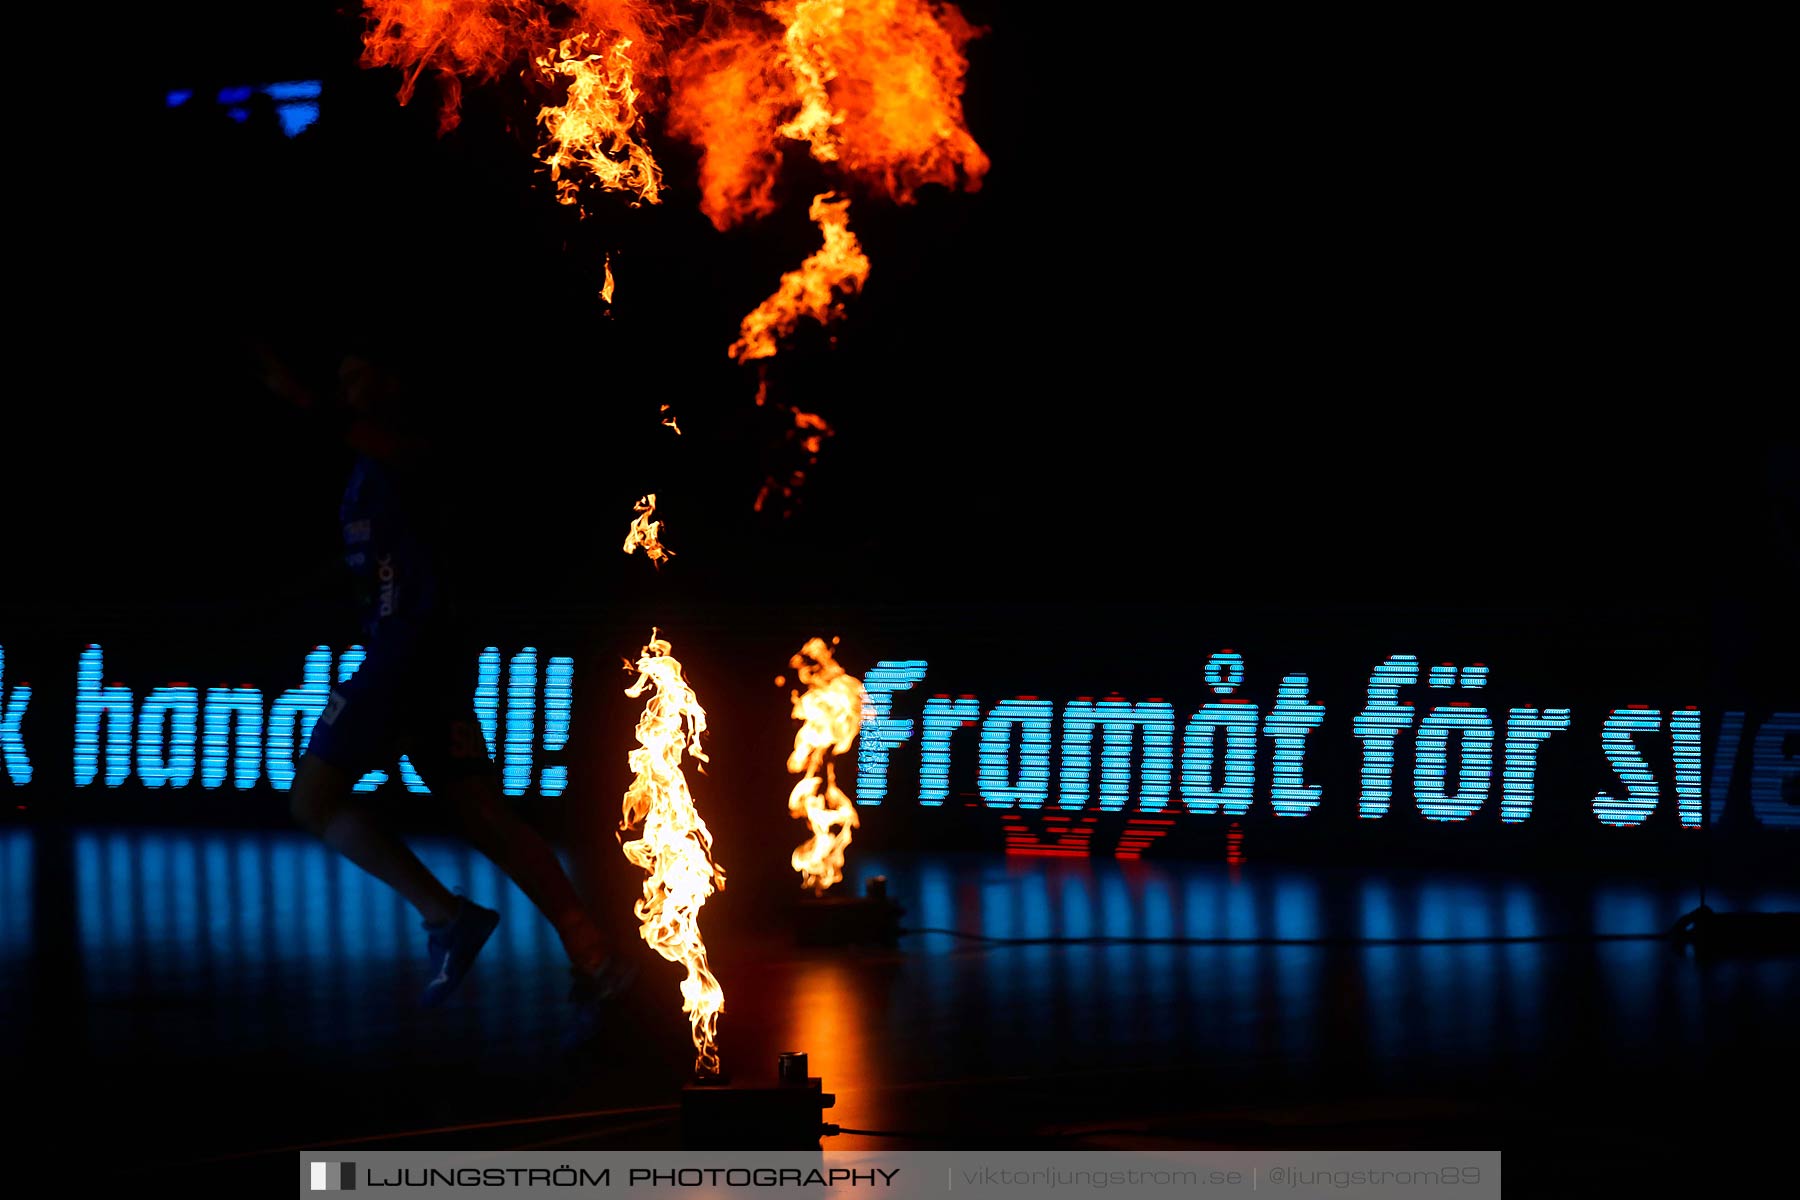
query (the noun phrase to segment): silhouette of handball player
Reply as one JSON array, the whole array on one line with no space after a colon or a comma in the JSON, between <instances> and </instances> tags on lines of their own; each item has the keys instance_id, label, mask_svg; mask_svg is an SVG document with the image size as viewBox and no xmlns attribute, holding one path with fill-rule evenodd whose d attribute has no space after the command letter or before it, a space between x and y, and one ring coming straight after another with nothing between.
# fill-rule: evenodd
<instances>
[{"instance_id":1,"label":"silhouette of handball player","mask_svg":"<svg viewBox=\"0 0 1800 1200\"><path fill-rule=\"evenodd\" d=\"M431 974L420 1001L437 1006L458 986L498 923L499 914L448 890L352 788L361 775L406 754L464 837L505 872L556 928L571 963L575 1012L563 1048L579 1050L595 1041L608 1003L629 985L636 973L587 911L549 844L506 806L472 705L471 655L456 635L453 607L459 541L452 513L456 481L436 439L426 435L425 404L443 404L450 397L410 383L404 359L352 354L339 364L336 404L321 404L271 355L264 355L272 387L335 422L357 454L340 512L345 558L360 586L366 658L350 679L334 687L298 767L290 798L295 819L343 856L397 890L420 914L427 936Z\"/></svg>"}]
</instances>

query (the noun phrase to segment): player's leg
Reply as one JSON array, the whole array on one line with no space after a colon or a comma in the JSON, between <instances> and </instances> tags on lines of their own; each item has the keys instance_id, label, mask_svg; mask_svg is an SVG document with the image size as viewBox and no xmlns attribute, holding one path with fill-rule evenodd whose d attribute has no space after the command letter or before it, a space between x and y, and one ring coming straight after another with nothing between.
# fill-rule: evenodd
<instances>
[{"instance_id":1,"label":"player's leg","mask_svg":"<svg viewBox=\"0 0 1800 1200\"><path fill-rule=\"evenodd\" d=\"M612 1002L631 985L637 972L636 963L620 954L588 911L548 841L507 806L473 712L448 709L441 720L412 741L412 761L435 794L445 796L454 820L466 838L509 876L557 930L571 965L574 1018L562 1041L565 1051L581 1051L597 1045L609 1022L606 1015Z\"/></svg>"},{"instance_id":2,"label":"player's leg","mask_svg":"<svg viewBox=\"0 0 1800 1200\"><path fill-rule=\"evenodd\" d=\"M348 859L395 888L420 912L425 927L431 976L421 996L422 1006L437 1006L457 987L499 922L499 914L448 891L379 816L353 794L353 785L363 772L394 757L398 730L417 707L407 682L416 667L403 645L378 641L353 677L334 688L296 775L291 804L296 818Z\"/></svg>"},{"instance_id":3,"label":"player's leg","mask_svg":"<svg viewBox=\"0 0 1800 1200\"><path fill-rule=\"evenodd\" d=\"M461 903L429 870L397 835L384 826L369 808L356 800L352 790L356 775L338 767L310 751L301 758L290 795L290 808L297 822L356 865L391 886L413 905L428 926L453 920Z\"/></svg>"},{"instance_id":4,"label":"player's leg","mask_svg":"<svg viewBox=\"0 0 1800 1200\"><path fill-rule=\"evenodd\" d=\"M599 969L611 952L610 942L588 912L548 841L506 804L473 713L446 713L441 726L443 745L420 745L412 758L429 786L448 801L450 813L462 835L506 874L555 927L573 967L590 972Z\"/></svg>"},{"instance_id":5,"label":"player's leg","mask_svg":"<svg viewBox=\"0 0 1800 1200\"><path fill-rule=\"evenodd\" d=\"M447 788L459 830L480 851L502 869L554 926L573 966L588 972L599 968L611 952L611 946L597 923L591 918L548 841L505 806L491 775L472 775L454 780Z\"/></svg>"}]
</instances>

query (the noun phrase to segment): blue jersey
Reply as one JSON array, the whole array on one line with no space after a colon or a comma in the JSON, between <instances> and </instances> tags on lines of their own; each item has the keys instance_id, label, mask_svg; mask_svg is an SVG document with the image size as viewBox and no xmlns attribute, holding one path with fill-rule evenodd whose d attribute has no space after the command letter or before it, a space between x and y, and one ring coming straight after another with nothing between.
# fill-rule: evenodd
<instances>
[{"instance_id":1,"label":"blue jersey","mask_svg":"<svg viewBox=\"0 0 1800 1200\"><path fill-rule=\"evenodd\" d=\"M429 784L492 769L474 710L467 662L448 633L447 588L444 581L445 549L442 538L430 534L453 526L423 471L406 471L363 455L354 468L340 508L345 556L361 591L367 656L351 677L332 688L328 704L309 741L308 752L355 776L385 766L404 753Z\"/></svg>"},{"instance_id":2,"label":"blue jersey","mask_svg":"<svg viewBox=\"0 0 1800 1200\"><path fill-rule=\"evenodd\" d=\"M422 487L402 488L402 473L365 455L358 458L340 507L346 561L357 581L364 632L373 642L394 636L415 637L442 612L442 587L420 523L428 519L429 498Z\"/></svg>"}]
</instances>

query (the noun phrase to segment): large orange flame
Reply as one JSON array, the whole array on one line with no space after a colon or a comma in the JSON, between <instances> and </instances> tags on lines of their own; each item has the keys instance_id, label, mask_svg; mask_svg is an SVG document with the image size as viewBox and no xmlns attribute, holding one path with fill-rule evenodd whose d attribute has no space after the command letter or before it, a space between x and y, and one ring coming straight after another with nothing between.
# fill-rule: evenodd
<instances>
[{"instance_id":1,"label":"large orange flame","mask_svg":"<svg viewBox=\"0 0 1800 1200\"><path fill-rule=\"evenodd\" d=\"M662 175L645 141L640 110L644 77L660 58L657 39L673 22L653 0L574 0L554 5L535 0L364 0L366 19L362 64L369 67L394 66L404 73L397 97L404 106L413 98L420 75L429 67L438 74L442 99L439 130L446 133L458 124L462 81L490 82L530 61L544 85L562 88L562 103L544 105L537 116L547 139L538 156L547 164L560 201L577 204L581 177L589 176L603 189L631 192L639 202L658 203Z\"/></svg>"},{"instance_id":2,"label":"large orange flame","mask_svg":"<svg viewBox=\"0 0 1800 1200\"><path fill-rule=\"evenodd\" d=\"M402 69L401 103L410 100L421 72L431 67L443 78L443 130L456 125L461 80L487 81L529 61L542 85L562 88L560 102L542 104L537 117L545 139L538 152L561 202L579 206L584 182L631 195L635 204L661 201L663 174L645 136L643 110L651 93L667 98L669 130L700 147L701 209L719 229L773 211L782 145L797 140L861 185L905 204L927 183L978 190L990 163L968 130L962 106L967 44L980 33L953 4L936 0L708 0L693 36L676 46L672 30L691 27L659 0L364 0L367 14L363 62ZM771 357L802 315L824 322L841 312L837 295L860 290L869 264L848 224L847 199L828 200L816 195L809 211L825 243L744 321L729 354L740 361Z\"/></svg>"},{"instance_id":3,"label":"large orange flame","mask_svg":"<svg viewBox=\"0 0 1800 1200\"><path fill-rule=\"evenodd\" d=\"M781 61L793 77L800 110L780 127L782 135L809 142L814 158L836 163L903 203L911 201L918 187L931 183L977 191L990 163L966 127L961 100L967 64L964 48L979 32L954 5L918 0L789 0L770 8L786 25Z\"/></svg>"},{"instance_id":4,"label":"large orange flame","mask_svg":"<svg viewBox=\"0 0 1800 1200\"><path fill-rule=\"evenodd\" d=\"M765 5L761 17L714 21L671 57L670 131L701 148L702 210L719 229L774 211L773 191L783 139L804 140L818 160L835 163L864 183L902 203L913 201L917 188L931 183L977 191L990 163L967 128L961 100L967 68L966 45L980 33L953 4L920 0L779 0Z\"/></svg>"},{"instance_id":5,"label":"large orange flame","mask_svg":"<svg viewBox=\"0 0 1800 1200\"><path fill-rule=\"evenodd\" d=\"M656 509L656 493L649 493L634 504L634 510L637 514L630 525L623 547L623 552L629 555L641 546L653 566L660 567L661 562L673 557L673 552L662 544L659 537L662 522L651 519Z\"/></svg>"},{"instance_id":6,"label":"large orange flame","mask_svg":"<svg viewBox=\"0 0 1800 1200\"><path fill-rule=\"evenodd\" d=\"M646 872L642 898L633 905L644 941L661 956L687 968L681 987L683 1009L690 1019L698 1075L718 1075L717 1027L724 1000L723 989L710 970L697 918L709 895L725 886L725 872L712 860L712 835L698 813L680 762L684 751L699 764L708 761L701 742L707 718L668 643L654 631L636 664L638 679L624 694L633 698L649 695L636 728L638 747L628 755L634 778L623 798L621 835L642 822L642 835L621 845L626 858Z\"/></svg>"},{"instance_id":7,"label":"large orange flame","mask_svg":"<svg viewBox=\"0 0 1800 1200\"><path fill-rule=\"evenodd\" d=\"M864 696L860 682L835 661L832 645L815 636L789 661L805 691L792 691L793 716L802 722L787 764L789 772L804 775L791 791L788 804L791 816L807 820L813 836L793 852L791 863L802 878L802 886L820 895L842 877L845 851L859 822L852 799L836 784L832 755L847 754L861 727Z\"/></svg>"},{"instance_id":8,"label":"large orange flame","mask_svg":"<svg viewBox=\"0 0 1800 1200\"><path fill-rule=\"evenodd\" d=\"M670 65L671 89L668 130L699 147L700 209L721 232L742 220L765 216L775 211L774 186L780 159L776 130L790 98L783 73L776 69L781 37L774 27L752 23L703 34L673 54Z\"/></svg>"},{"instance_id":9,"label":"large orange flame","mask_svg":"<svg viewBox=\"0 0 1800 1200\"><path fill-rule=\"evenodd\" d=\"M823 234L823 245L796 269L783 274L778 289L742 320L739 339L728 349L730 356L743 362L776 355L780 337L790 333L804 316L825 324L843 313L838 295L858 292L869 275L870 264L848 222L848 199L834 199L830 192L816 195L808 212Z\"/></svg>"},{"instance_id":10,"label":"large orange flame","mask_svg":"<svg viewBox=\"0 0 1800 1200\"><path fill-rule=\"evenodd\" d=\"M721 19L713 8L699 35L671 57L669 130L700 147L701 210L719 230L772 211L783 141L804 141L815 159L830 163L864 186L907 204L926 183L978 191L990 162L968 130L961 100L968 63L964 48L979 33L953 4L919 0L775 0L763 5L763 18ZM843 315L842 297L861 291L870 263L848 224L848 200L815 195L808 214L821 230L823 245L795 270L784 274L776 291L745 317L727 354L740 362L772 358L803 316L825 324ZM811 464L831 430L822 417L787 405L793 413ZM782 484L771 473L752 504L759 513L774 490L790 500L806 477L797 467ZM757 404L767 399L767 378L758 383Z\"/></svg>"},{"instance_id":11,"label":"large orange flame","mask_svg":"<svg viewBox=\"0 0 1800 1200\"><path fill-rule=\"evenodd\" d=\"M365 0L366 18L362 64L367 67L397 66L404 74L397 98L403 106L412 100L420 74L428 67L438 72L441 88L440 133L454 129L460 119L461 78L484 82L497 78L522 54L530 33L543 19L537 0Z\"/></svg>"},{"instance_id":12,"label":"large orange flame","mask_svg":"<svg viewBox=\"0 0 1800 1200\"><path fill-rule=\"evenodd\" d=\"M592 178L602 189L631 192L643 203L659 204L663 173L643 140L643 124L638 108L639 92L633 80L632 38L621 35L602 51L599 39L584 33L562 40L553 55L548 52L536 59L537 68L549 81L565 76L569 82L563 104L543 107L537 116L548 140L538 155L547 166L560 203L578 205L582 175Z\"/></svg>"}]
</instances>

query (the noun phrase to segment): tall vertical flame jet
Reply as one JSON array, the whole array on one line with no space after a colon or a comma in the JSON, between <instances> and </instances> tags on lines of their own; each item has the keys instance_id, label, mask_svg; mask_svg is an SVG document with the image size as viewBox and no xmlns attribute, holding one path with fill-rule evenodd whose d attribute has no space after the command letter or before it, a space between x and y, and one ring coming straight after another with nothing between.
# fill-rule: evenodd
<instances>
[{"instance_id":1,"label":"tall vertical flame jet","mask_svg":"<svg viewBox=\"0 0 1800 1200\"><path fill-rule=\"evenodd\" d=\"M962 106L967 44L980 33L946 0L707 0L678 14L669 0L365 0L364 65L400 70L399 102L409 104L428 69L438 81L440 133L458 125L463 83L492 83L516 73L536 108L536 149L558 200L585 213L584 188L623 193L633 206L660 203L667 185L651 147L645 115L663 105L667 130L699 147L700 208L718 230L774 212L783 147L799 142L843 179L842 187L908 204L925 184L977 191L990 164L966 126ZM642 835L622 845L628 858L648 873L636 911L646 943L688 970L681 987L701 1074L717 1074L716 1031L724 994L708 967L697 913L724 880L681 768L683 751L701 763L705 716L666 642L654 633L637 661L638 679L626 694L648 697L629 762L636 776L624 799L621 835L643 821ZM792 661L807 691L794 693L794 714L804 722L788 765L802 777L789 798L792 812L807 819L814 835L793 857L806 885L821 892L838 879L857 813L836 782L830 754L847 752L860 727L862 690L816 637ZM847 195L815 194L808 210L822 243L743 320L729 355L764 367L803 318L829 325L869 277L870 261L849 226ZM666 558L651 494L639 502L623 548L659 563ZM831 431L822 416L782 404L811 463ZM615 286L609 254L599 292L610 304ZM805 474L796 470L781 491L789 497ZM756 402L768 401L765 374Z\"/></svg>"},{"instance_id":2,"label":"tall vertical flame jet","mask_svg":"<svg viewBox=\"0 0 1800 1200\"><path fill-rule=\"evenodd\" d=\"M846 851L859 820L852 800L836 783L832 755L847 754L861 727L864 694L861 683L836 662L832 646L815 636L789 662L805 691L792 691L793 717L803 721L787 764L790 773L804 774L789 794L790 815L807 820L813 836L793 852L791 864L802 877L802 886L820 895L841 878Z\"/></svg>"},{"instance_id":3,"label":"tall vertical flame jet","mask_svg":"<svg viewBox=\"0 0 1800 1200\"><path fill-rule=\"evenodd\" d=\"M621 845L626 858L646 872L642 898L634 906L643 939L660 955L687 968L681 987L684 1011L689 1016L696 1055L695 1072L703 1076L718 1075L717 1027L724 1000L723 989L710 970L697 918L709 895L725 886L725 873L712 859L712 835L697 811L680 762L684 751L699 764L708 761L701 742L707 718L668 643L654 632L636 664L638 679L624 694L633 698L649 695L635 732L640 747L630 752L628 762L635 776L624 796L621 835L642 822L642 835Z\"/></svg>"}]
</instances>

